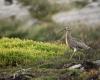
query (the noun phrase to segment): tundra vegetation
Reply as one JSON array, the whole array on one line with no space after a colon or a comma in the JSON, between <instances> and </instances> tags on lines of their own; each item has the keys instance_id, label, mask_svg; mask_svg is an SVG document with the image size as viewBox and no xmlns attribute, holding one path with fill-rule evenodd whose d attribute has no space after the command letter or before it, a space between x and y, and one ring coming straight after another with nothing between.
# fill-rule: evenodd
<instances>
[{"instance_id":1,"label":"tundra vegetation","mask_svg":"<svg viewBox=\"0 0 100 80\"><path fill-rule=\"evenodd\" d=\"M20 25L23 24L19 21L15 20L16 21L11 21L10 19L6 20L0 20L0 72L2 73L6 72L7 74L6 76L10 75L17 71L18 70L25 68L32 68L32 74L34 74L34 77L30 80L63 80L67 78L69 79L67 80L86 80L89 76L89 74L81 72L80 70L68 70L67 68L68 66L66 65L71 63L74 64L80 63L84 60L91 60L91 61L100 59L100 24L96 25L96 28L91 27L91 28L87 25L86 24L77 22L77 24L71 25L70 25L72 28L72 35L82 40L94 50L92 51L87 52L83 51L80 51L76 52L76 53L70 61L69 58L73 52L73 50L69 49L65 44L64 38L62 37L65 33L64 32L58 33L58 32L64 28L62 25L59 25L53 22L52 22L51 18L52 14L56 13L62 10L69 10L75 8L79 9L86 5L88 2L85 0L83 2L77 3L77 2L72 4L74 5L60 6L48 3L48 1L42 0L19 0L19 2L22 2L24 6L30 6L29 10L32 16L32 17L36 18L39 22L39 23L33 25L27 29L24 28ZM0 77L2 77L2 74L0 74ZM77 7L77 4L81 4L79 5Z\"/></svg>"}]
</instances>

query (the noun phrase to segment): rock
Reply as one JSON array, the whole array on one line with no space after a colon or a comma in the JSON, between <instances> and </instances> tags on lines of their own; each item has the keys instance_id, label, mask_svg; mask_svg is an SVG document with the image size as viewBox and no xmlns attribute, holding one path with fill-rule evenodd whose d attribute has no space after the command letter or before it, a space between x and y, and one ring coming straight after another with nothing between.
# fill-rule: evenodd
<instances>
[{"instance_id":1,"label":"rock","mask_svg":"<svg viewBox=\"0 0 100 80\"><path fill-rule=\"evenodd\" d=\"M98 25L100 21L100 2L93 2L89 4L85 7L79 10L73 10L66 12L67 11L61 12L60 12L52 16L52 20L57 23L62 24L68 25L67 24L69 23L74 24L75 23L79 23L79 22L87 24L93 26L91 25L95 26L93 25Z\"/></svg>"},{"instance_id":2,"label":"rock","mask_svg":"<svg viewBox=\"0 0 100 80\"><path fill-rule=\"evenodd\" d=\"M25 26L30 26L34 24L36 21L37 23L37 20L33 18L31 18L31 16L28 10L28 7L23 6L20 2L19 4L17 0L13 0L13 3L8 5L5 4L5 0L0 0L0 20L11 19L12 19L13 22L14 19L19 20L25 24L26 25L22 25L24 26L27 25Z\"/></svg>"},{"instance_id":3,"label":"rock","mask_svg":"<svg viewBox=\"0 0 100 80\"><path fill-rule=\"evenodd\" d=\"M74 65L68 68L70 70L77 69L81 67L83 65L79 64L75 64L77 65Z\"/></svg>"},{"instance_id":4,"label":"rock","mask_svg":"<svg viewBox=\"0 0 100 80\"><path fill-rule=\"evenodd\" d=\"M47 0L52 4L58 4L62 5L66 4L70 4L74 2L83 2L85 0ZM87 2L88 2L88 1L87 0Z\"/></svg>"}]
</instances>

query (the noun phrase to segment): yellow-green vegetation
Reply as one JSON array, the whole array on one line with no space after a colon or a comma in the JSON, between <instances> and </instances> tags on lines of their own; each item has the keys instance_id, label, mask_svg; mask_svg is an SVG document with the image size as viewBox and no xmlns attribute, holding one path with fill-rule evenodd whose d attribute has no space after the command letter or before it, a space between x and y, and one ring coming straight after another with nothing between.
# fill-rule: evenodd
<instances>
[{"instance_id":1,"label":"yellow-green vegetation","mask_svg":"<svg viewBox=\"0 0 100 80\"><path fill-rule=\"evenodd\" d=\"M34 64L34 62L40 61L42 61L40 62L45 61L52 58L56 56L56 57L59 56L63 55L65 50L66 50L66 46L64 44L50 43L38 42L30 40L22 40L15 38L17 39L2 38L4 39L0 39L0 65L2 66L7 65L5 66L9 65L13 65L15 63L23 65L30 64Z\"/></svg>"},{"instance_id":2,"label":"yellow-green vegetation","mask_svg":"<svg viewBox=\"0 0 100 80\"><path fill-rule=\"evenodd\" d=\"M73 52L71 49L70 49L64 44L59 43L55 42L42 42L30 40L22 40L18 38L4 38L0 39L0 66L2 67L7 66L22 65L20 66L27 65L31 65L43 67L45 66L46 67L53 67L58 68L65 63L70 62L74 62L72 61L79 63L75 60L82 60L87 58L90 59L98 59L99 57L99 50L96 54L96 51L88 52L83 52L85 51L80 52L80 51L75 54L72 59L73 60L69 60L70 57Z\"/></svg>"}]
</instances>

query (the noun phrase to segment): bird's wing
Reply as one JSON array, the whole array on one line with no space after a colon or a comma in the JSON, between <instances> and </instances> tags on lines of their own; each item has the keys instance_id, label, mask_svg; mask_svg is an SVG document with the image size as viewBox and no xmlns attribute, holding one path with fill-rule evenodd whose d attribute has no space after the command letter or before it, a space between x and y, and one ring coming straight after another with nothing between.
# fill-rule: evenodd
<instances>
[{"instance_id":1,"label":"bird's wing","mask_svg":"<svg viewBox=\"0 0 100 80\"><path fill-rule=\"evenodd\" d=\"M75 43L77 48L85 49L89 49L90 47L80 40L80 41L75 38L73 38L74 45Z\"/></svg>"},{"instance_id":2,"label":"bird's wing","mask_svg":"<svg viewBox=\"0 0 100 80\"><path fill-rule=\"evenodd\" d=\"M77 43L79 47L85 49L89 49L90 47L83 42L79 42Z\"/></svg>"}]
</instances>

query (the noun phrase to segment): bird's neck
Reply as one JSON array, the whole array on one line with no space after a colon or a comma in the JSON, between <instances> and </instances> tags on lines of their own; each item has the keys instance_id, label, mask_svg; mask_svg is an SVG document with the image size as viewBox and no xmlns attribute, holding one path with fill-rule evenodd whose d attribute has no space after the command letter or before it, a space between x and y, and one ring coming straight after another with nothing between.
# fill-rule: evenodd
<instances>
[{"instance_id":1,"label":"bird's neck","mask_svg":"<svg viewBox=\"0 0 100 80\"><path fill-rule=\"evenodd\" d=\"M69 43L71 38L71 34L68 30L66 33L66 39L65 39L67 46Z\"/></svg>"},{"instance_id":2,"label":"bird's neck","mask_svg":"<svg viewBox=\"0 0 100 80\"><path fill-rule=\"evenodd\" d=\"M66 39L68 39L72 36L71 35L70 31L66 31Z\"/></svg>"}]
</instances>

